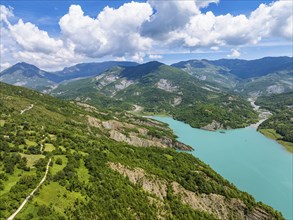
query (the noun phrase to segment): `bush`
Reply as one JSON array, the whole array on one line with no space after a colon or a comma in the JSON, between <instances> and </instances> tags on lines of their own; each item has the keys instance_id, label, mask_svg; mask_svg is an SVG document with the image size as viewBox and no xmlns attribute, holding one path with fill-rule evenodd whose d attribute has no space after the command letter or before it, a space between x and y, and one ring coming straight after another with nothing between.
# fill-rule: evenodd
<instances>
[{"instance_id":1,"label":"bush","mask_svg":"<svg viewBox=\"0 0 293 220\"><path fill-rule=\"evenodd\" d=\"M61 165L62 165L62 159L61 158L57 158L55 162L56 164Z\"/></svg>"}]
</instances>

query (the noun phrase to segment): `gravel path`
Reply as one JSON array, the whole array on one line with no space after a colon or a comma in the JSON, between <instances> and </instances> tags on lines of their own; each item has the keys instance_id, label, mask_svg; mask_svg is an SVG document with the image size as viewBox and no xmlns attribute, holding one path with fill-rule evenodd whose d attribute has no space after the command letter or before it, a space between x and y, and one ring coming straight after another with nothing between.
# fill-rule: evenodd
<instances>
[{"instance_id":1,"label":"gravel path","mask_svg":"<svg viewBox=\"0 0 293 220\"><path fill-rule=\"evenodd\" d=\"M26 197L26 198L20 206L7 220L13 220L15 217L22 209L29 200L40 186L41 186L46 179L49 169L50 161L51 163L51 158L50 158L47 165L45 174L43 178L35 189L31 192L29 196Z\"/></svg>"}]
</instances>

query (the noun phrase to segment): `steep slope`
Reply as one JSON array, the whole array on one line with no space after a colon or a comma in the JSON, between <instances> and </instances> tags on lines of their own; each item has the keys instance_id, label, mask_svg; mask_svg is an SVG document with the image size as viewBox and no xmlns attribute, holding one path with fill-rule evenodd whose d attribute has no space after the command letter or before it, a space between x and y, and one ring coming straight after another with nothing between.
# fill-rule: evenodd
<instances>
[{"instance_id":1,"label":"steep slope","mask_svg":"<svg viewBox=\"0 0 293 220\"><path fill-rule=\"evenodd\" d=\"M205 82L214 83L217 87L222 88L222 87L231 89L231 91L234 91L243 95L254 96L287 92L291 91L293 88L293 64L292 57L266 57L261 59L253 60L225 59L212 61L206 60L194 60L184 61L171 65L180 68L192 75Z\"/></svg>"},{"instance_id":2,"label":"steep slope","mask_svg":"<svg viewBox=\"0 0 293 220\"><path fill-rule=\"evenodd\" d=\"M293 152L293 92L289 92L291 93L286 93L268 96L261 96L256 100L256 104L261 106L261 107L270 111L274 114L259 126L259 131L265 135L271 138L277 140L281 144L287 148L291 152Z\"/></svg>"},{"instance_id":3,"label":"steep slope","mask_svg":"<svg viewBox=\"0 0 293 220\"><path fill-rule=\"evenodd\" d=\"M5 219L16 210L25 197L35 188L37 184L44 175L48 162L51 158L47 179L36 194L16 217L21 219L172 219L283 219L281 214L269 207L255 201L251 196L238 190L231 184L198 159L186 153L179 153L169 147L188 149L188 147L174 140L174 136L164 124L145 118L136 117L127 113L109 111L105 112L83 103L66 102L29 90L0 83L0 194L0 218ZM111 135L112 131L118 132L129 138L133 136L153 142L157 138L162 145L164 139L170 139L164 146L152 147L135 147L127 142L118 142ZM27 110L21 114L22 109Z\"/></svg>"},{"instance_id":4,"label":"steep slope","mask_svg":"<svg viewBox=\"0 0 293 220\"><path fill-rule=\"evenodd\" d=\"M0 81L14 85L23 86L29 88L40 90L43 90L54 85L54 81L51 80L52 74L49 73L42 70L41 70L35 66L22 62L23 63L18 63L0 73Z\"/></svg>"},{"instance_id":5,"label":"steep slope","mask_svg":"<svg viewBox=\"0 0 293 220\"><path fill-rule=\"evenodd\" d=\"M144 110L144 114L167 114L186 122L195 127L200 127L211 130L225 128L229 128L244 127L251 123L257 118L249 103L242 98L224 93L217 88L201 82L180 69L168 66L158 62L150 62L135 67L119 68L113 68L94 78L72 82L60 86L51 93L56 96L64 98L83 100L95 105L102 94L115 100L123 101Z\"/></svg>"}]
</instances>

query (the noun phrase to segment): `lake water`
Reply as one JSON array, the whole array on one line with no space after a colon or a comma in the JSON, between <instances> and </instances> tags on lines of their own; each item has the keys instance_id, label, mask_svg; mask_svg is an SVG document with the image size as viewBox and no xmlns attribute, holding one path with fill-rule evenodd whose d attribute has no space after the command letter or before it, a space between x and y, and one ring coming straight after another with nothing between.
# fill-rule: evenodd
<instances>
[{"instance_id":1,"label":"lake water","mask_svg":"<svg viewBox=\"0 0 293 220\"><path fill-rule=\"evenodd\" d=\"M186 124L168 117L151 117L154 119L167 123L177 136L179 141L191 146L195 149L192 154L211 166L212 168L235 185L241 190L249 193L254 196L257 201L261 201L269 205L282 212L286 219L293 219L292 209L293 201L293 168L292 163L293 159L293 155L285 150L282 146L275 141L267 138L251 127L226 131L225 133L205 131L193 128Z\"/></svg>"}]
</instances>

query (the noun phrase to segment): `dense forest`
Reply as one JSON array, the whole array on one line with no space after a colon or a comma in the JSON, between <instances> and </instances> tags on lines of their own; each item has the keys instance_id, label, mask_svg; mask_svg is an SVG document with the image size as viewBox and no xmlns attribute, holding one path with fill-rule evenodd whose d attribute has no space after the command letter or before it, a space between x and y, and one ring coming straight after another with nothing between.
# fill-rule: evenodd
<instances>
[{"instance_id":1,"label":"dense forest","mask_svg":"<svg viewBox=\"0 0 293 220\"><path fill-rule=\"evenodd\" d=\"M21 203L38 184L43 177L48 163L50 159L48 176L45 181L16 217L16 219L146 219L245 219L249 216L253 218L283 219L280 213L261 203L257 203L249 194L240 191L234 186L215 172L208 166L198 159L189 154L182 152L178 152L170 147L176 148L181 145L175 141L175 137L165 124L134 116L127 113L112 111L105 111L86 105L82 105L75 102L67 102L33 91L0 83L0 150L0 219L6 219L18 208ZM114 140L113 132L132 137L135 133L137 138L155 140L168 140L169 145L158 147L154 146L142 147L136 147L127 143ZM197 206L193 200L202 202Z\"/></svg>"}]
</instances>

